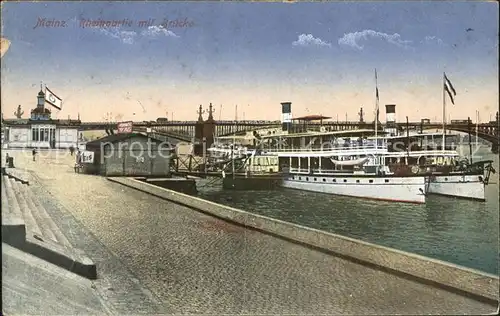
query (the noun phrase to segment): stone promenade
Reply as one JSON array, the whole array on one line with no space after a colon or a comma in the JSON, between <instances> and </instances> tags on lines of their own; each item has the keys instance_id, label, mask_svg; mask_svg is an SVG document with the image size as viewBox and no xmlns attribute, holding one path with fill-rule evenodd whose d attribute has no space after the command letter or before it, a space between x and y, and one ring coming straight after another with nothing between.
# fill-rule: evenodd
<instances>
[{"instance_id":1,"label":"stone promenade","mask_svg":"<svg viewBox=\"0 0 500 316\"><path fill-rule=\"evenodd\" d=\"M30 152L11 150L8 154L14 157L17 173L25 169L31 187L49 214L71 244L83 250L96 263L99 279L93 282L108 312L115 314L294 314L335 314L475 314L494 313L495 307L455 294L376 270L258 232L244 229L190 209L111 182L102 177L73 173L74 158L65 153L41 152L36 162L31 161Z\"/></svg>"}]
</instances>

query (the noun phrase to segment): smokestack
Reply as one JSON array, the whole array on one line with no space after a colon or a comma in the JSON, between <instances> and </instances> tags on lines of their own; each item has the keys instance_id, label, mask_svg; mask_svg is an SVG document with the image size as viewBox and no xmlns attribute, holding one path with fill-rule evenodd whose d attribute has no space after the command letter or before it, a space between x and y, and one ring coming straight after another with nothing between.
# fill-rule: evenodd
<instances>
[{"instance_id":1,"label":"smokestack","mask_svg":"<svg viewBox=\"0 0 500 316\"><path fill-rule=\"evenodd\" d=\"M291 107L291 102L283 102L281 103L282 107L282 130L285 131L290 131L291 124L292 120Z\"/></svg>"},{"instance_id":2,"label":"smokestack","mask_svg":"<svg viewBox=\"0 0 500 316\"><path fill-rule=\"evenodd\" d=\"M386 106L385 104L386 110L386 131L392 135L396 135L397 134L396 121L396 114L395 109L396 105L392 104L387 104Z\"/></svg>"},{"instance_id":3,"label":"smokestack","mask_svg":"<svg viewBox=\"0 0 500 316\"><path fill-rule=\"evenodd\" d=\"M395 122L395 106L397 105L392 105L392 104L390 105L386 105L386 121L387 123L391 122Z\"/></svg>"}]
</instances>

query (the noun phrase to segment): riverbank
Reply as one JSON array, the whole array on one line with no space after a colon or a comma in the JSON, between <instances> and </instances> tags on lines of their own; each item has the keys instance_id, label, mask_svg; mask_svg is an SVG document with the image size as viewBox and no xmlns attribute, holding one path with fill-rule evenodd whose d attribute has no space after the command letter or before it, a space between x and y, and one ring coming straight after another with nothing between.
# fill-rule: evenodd
<instances>
[{"instance_id":1,"label":"riverbank","mask_svg":"<svg viewBox=\"0 0 500 316\"><path fill-rule=\"evenodd\" d=\"M499 274L498 242L499 238L499 191L498 174L491 176L490 183L486 188L486 202L473 201L430 195L425 205L411 205L396 203L370 201L347 197L341 197L319 193L282 189L270 191L235 191L223 190L219 183L210 184L209 180L202 179L198 181L198 197L214 202L262 215L328 232L449 262L497 275ZM491 155L484 158L494 160L498 171L498 157Z\"/></svg>"},{"instance_id":2,"label":"riverbank","mask_svg":"<svg viewBox=\"0 0 500 316\"><path fill-rule=\"evenodd\" d=\"M17 167L28 169L34 180L34 186L54 220L68 236L69 240L87 253L96 264L101 278L100 295L108 299L114 314L146 313L151 314L201 313L208 314L380 314L455 313L490 312L492 307L465 297L396 276L386 272L368 268L319 251L225 222L194 210L109 181L104 178L74 173L71 159L49 156L34 163L28 159L15 157ZM79 232L78 227L87 233Z\"/></svg>"}]
</instances>

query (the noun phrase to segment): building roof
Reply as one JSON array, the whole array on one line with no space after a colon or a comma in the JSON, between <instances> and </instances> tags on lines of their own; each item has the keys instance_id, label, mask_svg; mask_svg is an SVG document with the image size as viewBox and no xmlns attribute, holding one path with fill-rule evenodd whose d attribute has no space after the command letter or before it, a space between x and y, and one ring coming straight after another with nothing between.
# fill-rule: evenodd
<instances>
[{"instance_id":1,"label":"building roof","mask_svg":"<svg viewBox=\"0 0 500 316\"><path fill-rule=\"evenodd\" d=\"M117 134L109 135L99 139L91 141L86 143L86 148L93 147L100 147L102 143L113 143L122 141L133 137L137 137L148 138L159 142L163 142L163 140L150 136L146 135L142 133L123 133L121 134Z\"/></svg>"},{"instance_id":2,"label":"building roof","mask_svg":"<svg viewBox=\"0 0 500 316\"><path fill-rule=\"evenodd\" d=\"M3 119L3 123L6 123L8 125L9 123L20 124L27 124L29 119L25 119L21 118L22 119L14 118L5 118L7 119Z\"/></svg>"},{"instance_id":3,"label":"building roof","mask_svg":"<svg viewBox=\"0 0 500 316\"><path fill-rule=\"evenodd\" d=\"M50 110L46 108L37 107L33 109L32 108L31 113L50 114L51 112Z\"/></svg>"},{"instance_id":4,"label":"building roof","mask_svg":"<svg viewBox=\"0 0 500 316\"><path fill-rule=\"evenodd\" d=\"M306 115L308 116L296 117L298 118L293 118L293 120L298 120L309 121L320 120L329 119L332 117L328 117L320 115Z\"/></svg>"}]
</instances>

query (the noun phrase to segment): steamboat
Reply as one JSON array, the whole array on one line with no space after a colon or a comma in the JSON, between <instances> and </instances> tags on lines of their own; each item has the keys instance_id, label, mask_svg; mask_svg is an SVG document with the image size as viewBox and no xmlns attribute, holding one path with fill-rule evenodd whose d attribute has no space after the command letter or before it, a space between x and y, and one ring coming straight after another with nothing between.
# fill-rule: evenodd
<instances>
[{"instance_id":1,"label":"steamboat","mask_svg":"<svg viewBox=\"0 0 500 316\"><path fill-rule=\"evenodd\" d=\"M426 193L425 176L414 173L409 168L401 168L393 170L387 165L383 155L387 152L387 140L373 137L374 130L364 130L360 129L347 131L329 131L323 130L319 132L305 131L279 135L262 136L263 151L267 154L275 154L279 159L280 170L283 174L282 187L301 190L379 200L414 203L425 203ZM311 117L297 119L310 121Z\"/></svg>"},{"instance_id":2,"label":"steamboat","mask_svg":"<svg viewBox=\"0 0 500 316\"><path fill-rule=\"evenodd\" d=\"M295 189L382 200L418 203L425 203L425 194L436 194L485 201L485 186L489 183L490 174L495 172L490 161L472 162L465 158L461 158L454 143L450 143L457 135L427 134L415 134L403 136L394 127L395 105L386 105L387 119L385 128L381 130L362 129L343 131L332 131L320 124L311 128L307 122L329 119L323 116L307 116L283 122L283 128L275 131L255 131L250 135L245 136L245 146L240 142L234 147L239 156L246 156L247 161L255 161L255 157L274 155L279 158L277 172L284 176L280 186ZM253 164L243 163L246 174L254 172ZM291 103L283 103L282 108L284 112L290 110ZM442 142L444 136L446 141Z\"/></svg>"},{"instance_id":3,"label":"steamboat","mask_svg":"<svg viewBox=\"0 0 500 316\"><path fill-rule=\"evenodd\" d=\"M485 201L485 186L488 185L491 174L496 172L492 165L493 160L487 160L472 162L472 153L469 159L461 156L455 149L452 143L450 147L441 148L435 140L443 136L439 134L418 134L406 137L398 136L388 138L390 145L385 157L389 164L410 166L416 172L426 176L426 191L430 194L434 194L481 201ZM399 144L403 144L402 150L397 148Z\"/></svg>"}]
</instances>

